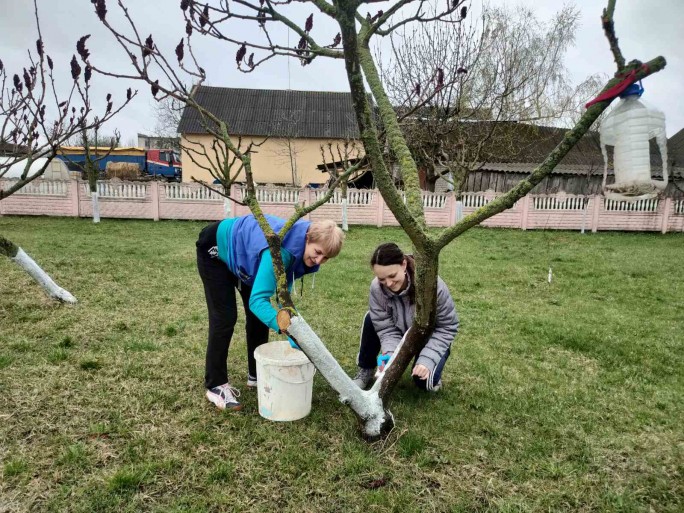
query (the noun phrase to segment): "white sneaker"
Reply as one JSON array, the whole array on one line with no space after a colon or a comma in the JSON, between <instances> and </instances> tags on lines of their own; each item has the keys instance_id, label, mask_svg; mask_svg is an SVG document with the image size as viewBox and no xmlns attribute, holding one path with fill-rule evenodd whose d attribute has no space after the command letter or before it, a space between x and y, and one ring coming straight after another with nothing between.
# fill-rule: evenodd
<instances>
[{"instance_id":1,"label":"white sneaker","mask_svg":"<svg viewBox=\"0 0 684 513\"><path fill-rule=\"evenodd\" d=\"M206 398L221 410L228 409L236 411L240 410L243 407L237 399L240 395L240 391L233 387L228 383L223 384L223 385L206 390Z\"/></svg>"},{"instance_id":2,"label":"white sneaker","mask_svg":"<svg viewBox=\"0 0 684 513\"><path fill-rule=\"evenodd\" d=\"M247 384L246 384L248 388L253 389L257 387L257 378L250 375L248 375Z\"/></svg>"}]
</instances>

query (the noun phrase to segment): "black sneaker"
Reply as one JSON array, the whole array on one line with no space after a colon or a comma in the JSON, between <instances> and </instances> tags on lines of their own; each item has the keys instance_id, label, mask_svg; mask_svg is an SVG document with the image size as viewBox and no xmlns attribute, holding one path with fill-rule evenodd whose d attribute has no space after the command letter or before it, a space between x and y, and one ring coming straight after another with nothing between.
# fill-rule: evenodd
<instances>
[{"instance_id":1,"label":"black sneaker","mask_svg":"<svg viewBox=\"0 0 684 513\"><path fill-rule=\"evenodd\" d=\"M206 395L207 399L220 409L222 410L227 409L237 411L241 409L242 407L237 398L240 394L239 390L235 389L228 383L207 390Z\"/></svg>"}]
</instances>

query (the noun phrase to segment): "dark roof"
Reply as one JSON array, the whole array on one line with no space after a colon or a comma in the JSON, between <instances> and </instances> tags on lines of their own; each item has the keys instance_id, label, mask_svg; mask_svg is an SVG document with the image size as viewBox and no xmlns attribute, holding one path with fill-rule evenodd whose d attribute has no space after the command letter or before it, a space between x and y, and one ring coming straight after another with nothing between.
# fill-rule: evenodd
<instances>
[{"instance_id":1,"label":"dark roof","mask_svg":"<svg viewBox=\"0 0 684 513\"><path fill-rule=\"evenodd\" d=\"M484 144L483 155L487 161L493 161L505 163L517 163L542 162L564 138L567 129L520 123L498 123L499 127L494 131L494 135ZM561 161L558 165L573 166L603 166L603 162L598 133L590 131L582 137ZM480 123L486 130L490 123Z\"/></svg>"},{"instance_id":2,"label":"dark roof","mask_svg":"<svg viewBox=\"0 0 684 513\"><path fill-rule=\"evenodd\" d=\"M24 155L28 154L29 150L28 146L14 144L0 139L0 155Z\"/></svg>"},{"instance_id":3,"label":"dark roof","mask_svg":"<svg viewBox=\"0 0 684 513\"><path fill-rule=\"evenodd\" d=\"M684 167L684 127L674 135L668 139L668 160L674 163L674 165Z\"/></svg>"},{"instance_id":4,"label":"dark roof","mask_svg":"<svg viewBox=\"0 0 684 513\"><path fill-rule=\"evenodd\" d=\"M435 137L443 138L443 143L447 152L457 155L465 162L484 162L488 164L487 169L494 170L496 165L500 165L503 172L514 172L515 166L503 166L518 164L540 163L550 154L563 138L567 130L559 128L540 126L526 123L493 121L467 121L452 125L452 131L444 135L439 135L439 128L418 122L407 128L413 138L410 142L414 148L426 145L429 153L435 149ZM598 134L590 131L570 151L560 163L567 167L580 166L603 167L603 163ZM584 174L584 170L576 172Z\"/></svg>"},{"instance_id":5,"label":"dark roof","mask_svg":"<svg viewBox=\"0 0 684 513\"><path fill-rule=\"evenodd\" d=\"M526 175L532 172L539 164L539 162L521 163L508 163L488 162L483 164L477 169L481 171L490 171L502 173L517 173ZM553 169L552 174L557 175L602 175L604 170L603 165L571 164L561 163ZM675 178L678 180L684 178L684 167L669 166L668 168L669 178ZM654 178L662 178L662 166L660 164L651 166L651 173ZM609 177L613 175L613 169L609 167L608 172Z\"/></svg>"},{"instance_id":6,"label":"dark roof","mask_svg":"<svg viewBox=\"0 0 684 513\"><path fill-rule=\"evenodd\" d=\"M538 166L540 162L501 163L497 162L486 162L481 165L480 169L486 171L493 171L507 173L521 173L528 174ZM603 172L603 165L569 164L560 163L553 169L553 174L574 174L579 175L598 174ZM610 168L608 171L610 175L614 174Z\"/></svg>"},{"instance_id":7,"label":"dark roof","mask_svg":"<svg viewBox=\"0 0 684 513\"><path fill-rule=\"evenodd\" d=\"M562 128L539 126L521 123L498 123L491 138L486 141L481 152L481 162L485 162L481 169L503 172L522 172L526 169L532 169L544 160L562 140L567 130ZM604 163L598 132L590 131L571 149L554 170L552 174L576 174L581 175L603 173ZM650 141L650 151L653 176L662 176L662 160L655 140ZM472 141L476 141L492 127L492 122L476 122L467 137ZM612 148L608 151L609 161L609 174L612 174ZM673 155L668 150L668 162L673 166ZM684 135L678 134L669 140L680 137L684 145ZM679 177L682 169L674 169L674 174ZM679 168L684 165L684 159L676 164Z\"/></svg>"},{"instance_id":8,"label":"dark roof","mask_svg":"<svg viewBox=\"0 0 684 513\"><path fill-rule=\"evenodd\" d=\"M242 135L305 138L327 138L342 139L359 137L357 124L350 93L331 92L227 88L218 87L200 86L194 95L197 102L225 122L231 135ZM205 133L199 115L195 109L186 106L178 127L178 133Z\"/></svg>"}]
</instances>

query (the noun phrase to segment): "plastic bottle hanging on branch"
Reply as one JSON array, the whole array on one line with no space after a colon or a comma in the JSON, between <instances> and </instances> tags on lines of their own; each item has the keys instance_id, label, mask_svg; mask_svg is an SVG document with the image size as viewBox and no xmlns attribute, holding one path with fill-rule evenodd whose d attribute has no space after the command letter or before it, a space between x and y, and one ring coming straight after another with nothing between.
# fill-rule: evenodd
<instances>
[{"instance_id":1,"label":"plastic bottle hanging on branch","mask_svg":"<svg viewBox=\"0 0 684 513\"><path fill-rule=\"evenodd\" d=\"M641 85L635 83L626 88L620 95L620 99L617 104L610 112L602 124L600 132L601 147L604 161L603 192L606 198L619 201L634 201L654 198L666 188L668 181L667 158L667 141L665 127L665 116L661 111L647 106L640 99L644 90ZM655 138L662 158L662 180L654 180L651 176L650 141ZM615 183L606 185L608 158L606 146L614 146L613 163Z\"/></svg>"}]
</instances>

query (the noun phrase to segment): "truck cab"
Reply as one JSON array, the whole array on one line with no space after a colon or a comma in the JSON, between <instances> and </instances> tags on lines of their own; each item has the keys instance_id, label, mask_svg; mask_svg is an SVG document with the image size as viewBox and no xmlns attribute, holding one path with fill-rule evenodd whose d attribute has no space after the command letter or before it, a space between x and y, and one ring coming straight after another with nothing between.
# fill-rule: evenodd
<instances>
[{"instance_id":1,"label":"truck cab","mask_svg":"<svg viewBox=\"0 0 684 513\"><path fill-rule=\"evenodd\" d=\"M154 176L164 176L167 180L180 182L182 178L182 168L179 153L171 149L147 149L146 162L147 174Z\"/></svg>"}]
</instances>

